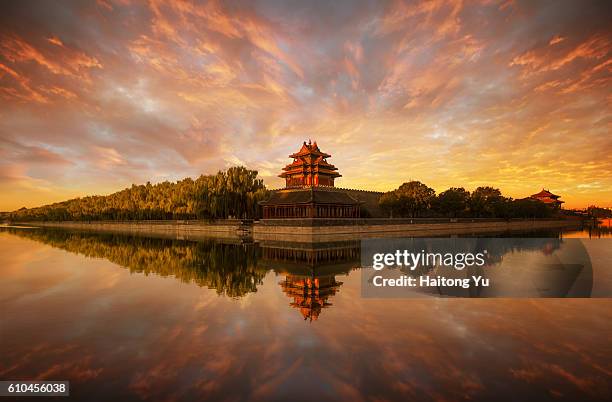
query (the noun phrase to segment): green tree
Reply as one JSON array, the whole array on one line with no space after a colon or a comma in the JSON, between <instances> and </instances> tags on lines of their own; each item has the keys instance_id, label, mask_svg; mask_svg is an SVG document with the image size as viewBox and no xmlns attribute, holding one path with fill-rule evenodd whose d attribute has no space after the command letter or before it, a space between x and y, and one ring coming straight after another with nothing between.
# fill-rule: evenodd
<instances>
[{"instance_id":1,"label":"green tree","mask_svg":"<svg viewBox=\"0 0 612 402\"><path fill-rule=\"evenodd\" d=\"M476 217L492 217L495 215L495 211L498 206L504 199L499 189L488 186L479 187L473 191L469 199L469 209L472 215Z\"/></svg>"},{"instance_id":2,"label":"green tree","mask_svg":"<svg viewBox=\"0 0 612 402\"><path fill-rule=\"evenodd\" d=\"M172 183L167 181L153 185L149 182L144 185L135 185L107 196L92 196L74 199L30 209L23 208L7 215L13 221L60 220L135 220L158 219L218 219L231 217L242 218L256 218L258 211L258 202L264 199L268 194L262 180L257 178L258 172L241 167L233 167L225 171L220 171L213 175L203 175L195 180L188 178Z\"/></svg>"},{"instance_id":3,"label":"green tree","mask_svg":"<svg viewBox=\"0 0 612 402\"><path fill-rule=\"evenodd\" d=\"M436 205L439 212L445 215L449 215L455 217L466 210L469 198L471 194L462 187L456 188L452 187L438 195Z\"/></svg>"},{"instance_id":4,"label":"green tree","mask_svg":"<svg viewBox=\"0 0 612 402\"><path fill-rule=\"evenodd\" d=\"M411 181L401 185L396 191L399 199L399 205L400 213L405 216L416 217L422 212L426 211L430 206L432 201L435 196L435 192L433 189L418 181Z\"/></svg>"},{"instance_id":5,"label":"green tree","mask_svg":"<svg viewBox=\"0 0 612 402\"><path fill-rule=\"evenodd\" d=\"M431 203L435 196L435 191L419 181L413 181L402 184L397 190L384 194L379 201L379 204L384 210L389 211L391 216L406 216L415 217L430 208Z\"/></svg>"},{"instance_id":6,"label":"green tree","mask_svg":"<svg viewBox=\"0 0 612 402\"><path fill-rule=\"evenodd\" d=\"M398 210L399 204L399 200L394 190L383 194L379 200L379 204L383 211L389 214L390 217L393 218L393 212Z\"/></svg>"},{"instance_id":7,"label":"green tree","mask_svg":"<svg viewBox=\"0 0 612 402\"><path fill-rule=\"evenodd\" d=\"M508 202L508 216L515 218L545 218L552 215L552 209L541 201L527 198L526 199L512 200Z\"/></svg>"}]
</instances>

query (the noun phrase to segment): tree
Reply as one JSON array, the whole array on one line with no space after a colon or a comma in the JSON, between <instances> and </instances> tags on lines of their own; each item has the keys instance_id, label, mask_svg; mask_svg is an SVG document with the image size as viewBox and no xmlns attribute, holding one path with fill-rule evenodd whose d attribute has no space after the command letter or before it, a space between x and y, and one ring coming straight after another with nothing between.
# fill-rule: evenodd
<instances>
[{"instance_id":1,"label":"tree","mask_svg":"<svg viewBox=\"0 0 612 402\"><path fill-rule=\"evenodd\" d=\"M508 204L508 216L515 218L542 218L549 217L552 213L552 209L544 203L538 200L526 198L526 199L511 200Z\"/></svg>"},{"instance_id":2,"label":"tree","mask_svg":"<svg viewBox=\"0 0 612 402\"><path fill-rule=\"evenodd\" d=\"M393 217L393 211L397 211L399 204L399 200L397 196L394 191L383 193L379 200L379 204L383 211L387 212L392 219Z\"/></svg>"},{"instance_id":3,"label":"tree","mask_svg":"<svg viewBox=\"0 0 612 402\"><path fill-rule=\"evenodd\" d=\"M383 210L388 211L391 215L416 217L422 212L430 208L431 203L435 196L435 191L419 181L412 181L403 184L397 189L391 192L385 194L379 199L379 204Z\"/></svg>"},{"instance_id":4,"label":"tree","mask_svg":"<svg viewBox=\"0 0 612 402\"><path fill-rule=\"evenodd\" d=\"M215 175L201 176L195 180L188 178L172 183L168 181L153 185L149 182L144 185L135 185L107 196L92 196L74 199L30 209L23 208L9 214L10 219L17 221L39 220L125 220L160 219L212 219L232 217L253 218L257 216L259 202L266 198L268 194L262 180L257 178L258 172L242 167L232 167L225 171L220 171Z\"/></svg>"},{"instance_id":5,"label":"tree","mask_svg":"<svg viewBox=\"0 0 612 402\"><path fill-rule=\"evenodd\" d=\"M435 192L433 189L418 181L411 181L401 185L396 191L396 193L399 199L399 209L401 214L405 216L415 217L430 207L432 199L435 197Z\"/></svg>"},{"instance_id":6,"label":"tree","mask_svg":"<svg viewBox=\"0 0 612 402\"><path fill-rule=\"evenodd\" d=\"M469 209L472 215L478 217L490 217L495 216L495 211L499 206L498 204L504 201L504 198L501 193L500 190L489 186L479 187L473 191L469 199Z\"/></svg>"},{"instance_id":7,"label":"tree","mask_svg":"<svg viewBox=\"0 0 612 402\"><path fill-rule=\"evenodd\" d=\"M460 213L466 210L470 195L471 194L462 187L456 188L452 187L438 195L436 206L439 212L445 215L449 215L455 218Z\"/></svg>"}]
</instances>

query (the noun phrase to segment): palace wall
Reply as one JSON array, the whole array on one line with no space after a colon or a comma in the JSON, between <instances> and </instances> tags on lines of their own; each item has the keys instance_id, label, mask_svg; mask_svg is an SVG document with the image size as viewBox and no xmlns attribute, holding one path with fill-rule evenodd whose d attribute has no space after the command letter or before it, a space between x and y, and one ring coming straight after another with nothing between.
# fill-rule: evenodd
<instances>
[{"instance_id":1,"label":"palace wall","mask_svg":"<svg viewBox=\"0 0 612 402\"><path fill-rule=\"evenodd\" d=\"M378 202L383 193L381 192L363 190L351 189L337 188L338 190L343 191L349 194L350 196L363 203L362 206L362 217L381 218L389 217L380 207Z\"/></svg>"},{"instance_id":2,"label":"palace wall","mask_svg":"<svg viewBox=\"0 0 612 402\"><path fill-rule=\"evenodd\" d=\"M387 218L388 216L379 206L378 202L383 193L381 192L353 189L348 189L336 187L328 187L323 187L327 191L333 191L344 192L356 200L361 202L362 218ZM279 191L284 189L275 189L274 191Z\"/></svg>"},{"instance_id":3,"label":"palace wall","mask_svg":"<svg viewBox=\"0 0 612 402\"><path fill-rule=\"evenodd\" d=\"M156 237L175 238L187 240L205 238L237 239L241 236L250 234L251 226L245 225L239 220L221 220L214 222L195 220L146 220L144 221L60 221L26 222L18 224L39 227L46 227L126 234L141 234Z\"/></svg>"},{"instance_id":4,"label":"palace wall","mask_svg":"<svg viewBox=\"0 0 612 402\"><path fill-rule=\"evenodd\" d=\"M86 230L132 234L143 234L149 236L196 240L202 238L221 238L230 240L249 239L259 242L264 241L328 242L333 241L356 240L373 237L429 237L455 235L472 235L484 233L497 233L579 227L581 223L579 219L569 220L540 219L536 220L516 220L506 221L489 219L332 219L268 219L254 222L231 220L214 222L200 221L139 221L65 222L23 222L18 225Z\"/></svg>"},{"instance_id":5,"label":"palace wall","mask_svg":"<svg viewBox=\"0 0 612 402\"><path fill-rule=\"evenodd\" d=\"M255 241L278 240L282 239L286 241L293 240L318 242L348 240L381 237L428 237L458 235L473 235L485 233L498 233L580 227L580 220L555 220L551 219L525 220L465 219L355 219L351 220L341 219L313 219L307 220L293 219L289 220L277 219L270 219L256 222L253 227L253 236Z\"/></svg>"}]
</instances>

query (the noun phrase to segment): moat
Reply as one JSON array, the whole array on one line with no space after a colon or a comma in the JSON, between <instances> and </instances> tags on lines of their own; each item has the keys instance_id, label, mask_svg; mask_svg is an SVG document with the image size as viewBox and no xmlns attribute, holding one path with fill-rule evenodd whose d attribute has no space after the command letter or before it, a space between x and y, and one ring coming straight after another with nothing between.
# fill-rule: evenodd
<instances>
[{"instance_id":1,"label":"moat","mask_svg":"<svg viewBox=\"0 0 612 402\"><path fill-rule=\"evenodd\" d=\"M473 299L459 298L369 299L360 297L359 240L307 244L277 240L261 242L220 239L189 240L34 228L2 228L0 233L1 279L0 377L14 379L70 379L72 396L82 400L318 400L464 400L609 400L612 377L612 351L607 334L612 330L612 299ZM538 250L514 250L509 261L518 265L532 254L546 252L550 244L561 248L565 239L575 237L609 237L611 233L574 230L548 230L514 235L551 239ZM611 266L602 248L588 250L595 264Z\"/></svg>"}]
</instances>

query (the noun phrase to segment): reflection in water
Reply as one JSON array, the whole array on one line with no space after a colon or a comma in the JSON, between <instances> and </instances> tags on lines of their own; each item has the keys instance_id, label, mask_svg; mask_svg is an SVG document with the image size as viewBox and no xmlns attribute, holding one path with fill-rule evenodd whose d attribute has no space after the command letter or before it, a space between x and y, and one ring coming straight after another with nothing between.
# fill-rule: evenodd
<instances>
[{"instance_id":1,"label":"reflection in water","mask_svg":"<svg viewBox=\"0 0 612 402\"><path fill-rule=\"evenodd\" d=\"M323 309L332 305L330 300L339 290L342 283L336 279L336 275L345 274L359 266L359 258L362 244L358 241L342 241L322 244L310 243L280 242L265 242L260 245L262 258L261 265L264 265L286 277L278 283L283 291L291 300L289 305L297 309L305 320L313 321L318 319Z\"/></svg>"},{"instance_id":2,"label":"reflection in water","mask_svg":"<svg viewBox=\"0 0 612 402\"><path fill-rule=\"evenodd\" d=\"M257 248L252 244L232 244L210 241L188 241L158 238L152 238L119 234L65 231L51 229L31 230L9 229L11 233L45 243L57 248L89 257L104 258L121 266L128 268L131 272L164 276L172 276L184 282L191 282L214 289L219 293L232 297L237 297L256 291L266 273L265 269L257 268Z\"/></svg>"},{"instance_id":3,"label":"reflection in water","mask_svg":"<svg viewBox=\"0 0 612 402\"><path fill-rule=\"evenodd\" d=\"M281 285L286 294L293 299L291 306L299 308L306 319L316 319L324 307L332 305L326 300L337 292L341 284L335 280L335 275L347 273L360 266L361 241L343 241L320 243L309 243L268 241L258 244L236 241L232 243L209 240L190 241L119 234L69 231L45 228L40 230L7 229L12 233L46 243L65 250L90 257L105 258L134 272L148 275L152 273L165 277L172 276L182 281L214 289L220 294L232 297L240 297L255 291L269 270L287 276ZM400 271L411 276L442 274L447 277L469 278L475 275L489 277L497 272L488 268L501 264L506 255L535 251L548 256L560 249L563 241L557 232L556 237L542 238L450 238L427 239L423 238L373 240L378 245L372 249L378 252L392 252L403 249L418 250L429 253L462 252L480 250L487 250L486 267L473 267L460 271L451 269L450 274L441 272L438 265L420 265L415 271L402 267ZM567 295L580 270L567 266L561 267L569 272L562 287L551 292L545 285L553 279L547 272L536 270L533 263L514 268L513 275L517 278L516 271L527 267L532 274L539 274L539 293L531 296L563 297ZM482 288L471 287L466 290L456 287L439 287L424 290L442 295L476 297L488 295ZM589 296L591 290L584 288L581 293L572 296Z\"/></svg>"},{"instance_id":4,"label":"reflection in water","mask_svg":"<svg viewBox=\"0 0 612 402\"><path fill-rule=\"evenodd\" d=\"M335 295L342 283L337 281L334 275L316 276L313 271L313 276L294 275L288 274L280 283L281 288L286 295L293 299L290 305L299 310L305 320L317 320L323 308L327 307L332 305L328 301L331 296Z\"/></svg>"},{"instance_id":5,"label":"reflection in water","mask_svg":"<svg viewBox=\"0 0 612 402\"><path fill-rule=\"evenodd\" d=\"M608 218L609 219L602 219L596 222L593 222L587 226L588 236L590 238L607 238L612 237L612 219Z\"/></svg>"},{"instance_id":6,"label":"reflection in water","mask_svg":"<svg viewBox=\"0 0 612 402\"><path fill-rule=\"evenodd\" d=\"M313 268L330 263L335 265L341 262L354 261L359 261L360 255L360 241L345 241L318 243L307 243L271 241L266 241L259 244L262 251L262 257L267 260L274 261L281 263L295 264L294 269Z\"/></svg>"},{"instance_id":7,"label":"reflection in water","mask_svg":"<svg viewBox=\"0 0 612 402\"><path fill-rule=\"evenodd\" d=\"M360 296L361 273L353 268L359 265L360 243L337 243L328 248L318 245L268 243L256 244L197 242L43 230L20 230L0 234L1 268L0 378L70 379L73 397L89 401L126 400L256 400L260 401L365 400L539 400L610 400L612 376L612 351L608 335L612 330L611 300L397 299L365 299ZM493 261L509 263L528 255L547 253L547 242L537 249L498 250ZM164 280L167 275L180 280Z\"/></svg>"},{"instance_id":8,"label":"reflection in water","mask_svg":"<svg viewBox=\"0 0 612 402\"><path fill-rule=\"evenodd\" d=\"M342 282L336 280L336 275L346 273L359 266L360 248L360 241L342 241L322 244L287 242L263 242L260 246L262 258L262 264L286 276L279 283L283 291L291 299L290 306L298 309L304 319L310 321L317 320L323 309L332 305L331 298L338 292Z\"/></svg>"},{"instance_id":9,"label":"reflection in water","mask_svg":"<svg viewBox=\"0 0 612 402\"><path fill-rule=\"evenodd\" d=\"M353 267L358 266L360 247L358 241L352 241L329 243L324 246L320 244L268 242L258 247L254 244L230 244L213 241L188 241L109 233L77 232L45 228L38 230L23 230L10 228L11 233L45 243L64 250L90 257L105 258L136 273L155 274L165 277L172 276L184 282L215 289L217 293L233 297L243 296L250 292L255 292L269 269L287 276L280 284L284 292L293 300L290 305L298 309L305 319L316 320L322 309L331 305L327 300L336 293L342 282L336 281L334 274L345 273ZM258 255L261 261L258 265Z\"/></svg>"},{"instance_id":10,"label":"reflection in water","mask_svg":"<svg viewBox=\"0 0 612 402\"><path fill-rule=\"evenodd\" d=\"M362 295L369 297L413 297L420 293L457 297L591 297L593 282L592 265L587 251L579 239L543 238L527 237L523 238L440 238L372 239L364 241L361 261L364 268L362 272L364 285ZM387 255L392 257L403 251L418 255L421 259L416 267L400 262L381 272L371 268L375 256ZM483 265L476 264L454 267L442 262L446 256L464 257L468 255L482 255ZM416 280L417 286L380 286L380 278L387 280L400 280L407 277ZM422 285L422 279L432 279L434 283Z\"/></svg>"}]
</instances>

